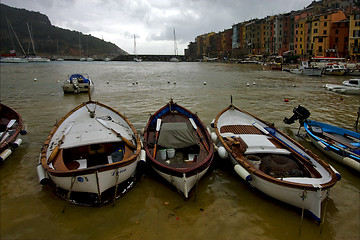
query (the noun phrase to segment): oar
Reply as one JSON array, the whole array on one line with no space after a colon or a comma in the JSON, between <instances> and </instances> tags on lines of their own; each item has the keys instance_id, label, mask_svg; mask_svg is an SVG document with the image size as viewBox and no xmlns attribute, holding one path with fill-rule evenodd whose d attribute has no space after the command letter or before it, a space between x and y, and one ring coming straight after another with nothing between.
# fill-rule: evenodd
<instances>
[{"instance_id":1,"label":"oar","mask_svg":"<svg viewBox=\"0 0 360 240\"><path fill-rule=\"evenodd\" d=\"M207 151L210 152L209 148L206 144L203 137L202 136L197 126L192 118L189 118L189 120L194 128L197 132L198 135Z\"/></svg>"},{"instance_id":2,"label":"oar","mask_svg":"<svg viewBox=\"0 0 360 240\"><path fill-rule=\"evenodd\" d=\"M157 120L156 131L156 135L154 148L153 157L155 160L156 152L157 142L159 130L160 130L161 123L161 119L159 117Z\"/></svg>"},{"instance_id":3,"label":"oar","mask_svg":"<svg viewBox=\"0 0 360 240\"><path fill-rule=\"evenodd\" d=\"M126 143L124 144L127 144L130 148L135 149L136 149L136 146L129 140L124 137L118 132L112 128L108 126L106 122L104 120L96 118L97 121L101 124L108 129L112 131Z\"/></svg>"},{"instance_id":4,"label":"oar","mask_svg":"<svg viewBox=\"0 0 360 240\"><path fill-rule=\"evenodd\" d=\"M13 119L9 121L5 130L2 134L1 137L1 143L3 143L8 136L9 136L8 131L14 124L16 121L16 119ZM5 136L7 137L4 137Z\"/></svg>"},{"instance_id":5,"label":"oar","mask_svg":"<svg viewBox=\"0 0 360 240\"><path fill-rule=\"evenodd\" d=\"M55 157L56 156L61 144L62 144L65 137L69 132L72 127L74 123L73 121L65 130L63 135L61 139L59 140L57 145L54 149L49 157L48 162L49 164Z\"/></svg>"}]
</instances>

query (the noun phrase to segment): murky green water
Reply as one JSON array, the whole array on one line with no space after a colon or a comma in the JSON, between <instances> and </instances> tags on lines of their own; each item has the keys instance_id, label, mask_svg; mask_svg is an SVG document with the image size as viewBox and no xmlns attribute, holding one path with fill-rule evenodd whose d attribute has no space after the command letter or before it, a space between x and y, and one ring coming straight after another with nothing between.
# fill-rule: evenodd
<instances>
[{"instance_id":1,"label":"murky green water","mask_svg":"<svg viewBox=\"0 0 360 240\"><path fill-rule=\"evenodd\" d=\"M192 239L360 239L360 175L323 155L309 143L295 136L299 123L290 126L282 123L282 118L292 116L292 109L300 104L310 110L312 119L326 122L353 130L360 102L360 96L341 95L326 91L321 86L326 83L339 83L351 77L305 77L277 71L265 71L258 65L248 65L213 63L109 62L53 62L41 64L1 64L0 102L17 110L22 116L28 127L28 135L23 136L23 144L0 166L0 239ZM235 105L275 125L335 167L342 175L343 179L334 186L326 205L325 223L320 226L306 214L304 218L300 237L301 209L297 209L270 198L250 187L235 174L228 161L217 158L209 171L190 194L190 199L184 200L176 190L159 177L151 173L143 176L130 191L117 201L114 208L111 204L100 208L93 208L71 205L62 213L65 203L47 187L39 185L36 170L40 149L55 122L73 108L88 99L87 95L64 95L60 85L70 73L88 73L96 84L92 99L113 107L126 115L140 133L150 115L172 98L179 104L197 113L207 126L222 109L229 105L231 94Z\"/></svg>"}]
</instances>

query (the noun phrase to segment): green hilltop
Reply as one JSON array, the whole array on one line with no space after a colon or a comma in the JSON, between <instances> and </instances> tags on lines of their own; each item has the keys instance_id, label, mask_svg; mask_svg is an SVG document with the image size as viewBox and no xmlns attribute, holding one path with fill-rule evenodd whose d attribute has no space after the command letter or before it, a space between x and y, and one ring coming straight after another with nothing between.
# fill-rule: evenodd
<instances>
[{"instance_id":1,"label":"green hilltop","mask_svg":"<svg viewBox=\"0 0 360 240\"><path fill-rule=\"evenodd\" d=\"M18 56L24 55L22 47L27 55L33 55L34 53L29 32L29 28L31 33L37 56L46 56L52 58L60 57L65 58L72 58L77 59L81 57L91 57L95 59L101 59L106 57L113 58L122 55L128 55L128 53L114 44L92 36L83 34L77 31L73 31L57 27L52 25L49 19L46 15L36 12L10 7L4 4L0 4L0 54L9 54L10 50L15 50Z\"/></svg>"}]
</instances>

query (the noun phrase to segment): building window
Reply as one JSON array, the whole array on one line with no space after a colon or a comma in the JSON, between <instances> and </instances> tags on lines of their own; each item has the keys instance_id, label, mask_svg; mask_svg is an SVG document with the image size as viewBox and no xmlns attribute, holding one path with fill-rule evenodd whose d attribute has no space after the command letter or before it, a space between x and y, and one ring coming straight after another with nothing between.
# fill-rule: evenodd
<instances>
[{"instance_id":1,"label":"building window","mask_svg":"<svg viewBox=\"0 0 360 240\"><path fill-rule=\"evenodd\" d=\"M318 31L318 29L314 29L314 33L317 33Z\"/></svg>"},{"instance_id":2,"label":"building window","mask_svg":"<svg viewBox=\"0 0 360 240\"><path fill-rule=\"evenodd\" d=\"M354 30L353 33L353 37L360 37L360 30Z\"/></svg>"},{"instance_id":3,"label":"building window","mask_svg":"<svg viewBox=\"0 0 360 240\"><path fill-rule=\"evenodd\" d=\"M338 38L336 36L335 40L336 44L338 42Z\"/></svg>"},{"instance_id":4,"label":"building window","mask_svg":"<svg viewBox=\"0 0 360 240\"><path fill-rule=\"evenodd\" d=\"M322 52L322 46L319 46L318 51L318 52Z\"/></svg>"},{"instance_id":5,"label":"building window","mask_svg":"<svg viewBox=\"0 0 360 240\"><path fill-rule=\"evenodd\" d=\"M323 42L323 38L321 36L318 40L319 44L321 42L322 43Z\"/></svg>"},{"instance_id":6,"label":"building window","mask_svg":"<svg viewBox=\"0 0 360 240\"><path fill-rule=\"evenodd\" d=\"M354 20L360 20L360 14L355 14L354 16Z\"/></svg>"},{"instance_id":7,"label":"building window","mask_svg":"<svg viewBox=\"0 0 360 240\"><path fill-rule=\"evenodd\" d=\"M360 21L356 21L358 22L355 22L355 26L360 26Z\"/></svg>"},{"instance_id":8,"label":"building window","mask_svg":"<svg viewBox=\"0 0 360 240\"><path fill-rule=\"evenodd\" d=\"M326 29L325 31L324 29L323 34L326 35L327 33Z\"/></svg>"},{"instance_id":9,"label":"building window","mask_svg":"<svg viewBox=\"0 0 360 240\"><path fill-rule=\"evenodd\" d=\"M337 28L335 31L335 34L338 34L339 32L339 30Z\"/></svg>"},{"instance_id":10,"label":"building window","mask_svg":"<svg viewBox=\"0 0 360 240\"><path fill-rule=\"evenodd\" d=\"M324 26L327 26L327 22L324 22Z\"/></svg>"}]
</instances>

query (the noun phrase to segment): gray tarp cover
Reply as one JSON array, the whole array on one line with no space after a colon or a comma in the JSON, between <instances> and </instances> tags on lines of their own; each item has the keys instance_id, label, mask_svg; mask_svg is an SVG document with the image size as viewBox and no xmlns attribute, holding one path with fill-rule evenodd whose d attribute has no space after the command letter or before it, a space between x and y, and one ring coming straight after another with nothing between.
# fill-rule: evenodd
<instances>
[{"instance_id":1,"label":"gray tarp cover","mask_svg":"<svg viewBox=\"0 0 360 240\"><path fill-rule=\"evenodd\" d=\"M193 128L191 124L186 122L175 122L173 123L163 123L160 130L159 134L158 145L160 145L167 148L183 148L191 146L197 144L196 140L194 136Z\"/></svg>"}]
</instances>

